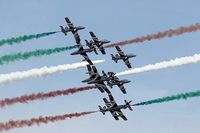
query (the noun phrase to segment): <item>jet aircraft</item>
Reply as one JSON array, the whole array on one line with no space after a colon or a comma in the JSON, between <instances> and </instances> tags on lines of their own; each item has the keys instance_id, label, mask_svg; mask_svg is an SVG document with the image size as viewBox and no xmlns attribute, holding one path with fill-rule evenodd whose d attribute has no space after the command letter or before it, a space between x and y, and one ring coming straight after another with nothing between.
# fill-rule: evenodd
<instances>
[{"instance_id":1,"label":"jet aircraft","mask_svg":"<svg viewBox=\"0 0 200 133\"><path fill-rule=\"evenodd\" d=\"M92 42L92 39L90 42L87 40L85 40L87 46L88 46L91 50L92 48L96 55L97 54L98 54L96 49Z\"/></svg>"},{"instance_id":2,"label":"jet aircraft","mask_svg":"<svg viewBox=\"0 0 200 133\"><path fill-rule=\"evenodd\" d=\"M119 116L120 117L124 120L126 121L127 119L122 112L121 109L125 109L128 108L132 111L131 105L129 104L133 101L129 101L129 102L125 100L124 99L125 103L124 105L117 105L117 104L114 99L112 95L110 93L109 95L109 100L108 100L105 98L103 98L103 102L104 101L106 106L103 107L103 109L100 105L99 108L100 110L99 111L103 113L104 116L105 114L105 113L109 111L115 119L115 120L119 120Z\"/></svg>"},{"instance_id":3,"label":"jet aircraft","mask_svg":"<svg viewBox=\"0 0 200 133\"><path fill-rule=\"evenodd\" d=\"M90 42L91 44L97 47L98 47L98 48L101 52L102 54L106 54L105 50L103 46L103 44L110 43L110 41L106 40L99 40L96 35L92 32L89 32L92 38L92 40Z\"/></svg>"},{"instance_id":4,"label":"jet aircraft","mask_svg":"<svg viewBox=\"0 0 200 133\"><path fill-rule=\"evenodd\" d=\"M108 72L108 74L110 78L110 79L107 83L108 86L112 88L115 84L116 85L119 87L123 94L126 94L127 93L125 88L124 85L124 84L132 82L126 79L120 80L119 79L117 76L116 77L114 72Z\"/></svg>"},{"instance_id":5,"label":"jet aircraft","mask_svg":"<svg viewBox=\"0 0 200 133\"><path fill-rule=\"evenodd\" d=\"M85 29L85 27L81 26L74 26L74 25L67 16L65 19L65 20L67 23L68 27L63 28L63 26L60 26L61 30L61 32L63 32L66 36L68 32L72 32L72 33L74 36L77 43L80 43L80 38L78 32L80 30Z\"/></svg>"},{"instance_id":6,"label":"jet aircraft","mask_svg":"<svg viewBox=\"0 0 200 133\"><path fill-rule=\"evenodd\" d=\"M93 65L92 61L90 60L87 54L89 52L91 52L95 50L93 49L88 48L90 49L84 49L82 45L81 44L77 44L78 50L70 54L73 55L78 55L79 54L83 56L84 58L85 59L82 61L86 61L91 65Z\"/></svg>"},{"instance_id":7,"label":"jet aircraft","mask_svg":"<svg viewBox=\"0 0 200 133\"><path fill-rule=\"evenodd\" d=\"M112 60L114 60L117 64L118 60L123 60L127 66L128 68L132 68L130 61L129 63L129 58L132 58L137 56L133 54L126 54L128 55L124 54L124 52L119 48L121 47L117 46L115 47L118 52L119 53L114 56L115 55L111 54L112 58Z\"/></svg>"},{"instance_id":8,"label":"jet aircraft","mask_svg":"<svg viewBox=\"0 0 200 133\"><path fill-rule=\"evenodd\" d=\"M96 88L97 87L103 94L105 90L109 95L111 93L105 84L103 80L100 79L102 78L97 71L96 67L94 66L87 65L87 71L88 69L87 75L88 73L90 77L87 79L82 81L82 82L86 82L90 84L95 84ZM96 82L91 82L91 81L95 81Z\"/></svg>"}]
</instances>

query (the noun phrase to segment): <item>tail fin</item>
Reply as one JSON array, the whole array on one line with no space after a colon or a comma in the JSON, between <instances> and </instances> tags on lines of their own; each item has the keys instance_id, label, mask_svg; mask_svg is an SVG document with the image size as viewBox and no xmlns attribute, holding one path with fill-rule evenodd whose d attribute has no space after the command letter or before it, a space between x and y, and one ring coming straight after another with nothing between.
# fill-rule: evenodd
<instances>
[{"instance_id":1,"label":"tail fin","mask_svg":"<svg viewBox=\"0 0 200 133\"><path fill-rule=\"evenodd\" d=\"M87 46L90 47L90 42L89 44L88 40L85 40Z\"/></svg>"},{"instance_id":2,"label":"tail fin","mask_svg":"<svg viewBox=\"0 0 200 133\"><path fill-rule=\"evenodd\" d=\"M112 54L110 54L112 58L113 59L114 59L114 55Z\"/></svg>"},{"instance_id":3,"label":"tail fin","mask_svg":"<svg viewBox=\"0 0 200 133\"><path fill-rule=\"evenodd\" d=\"M116 62L114 63L117 63L117 61L114 55L112 54L111 53L112 60Z\"/></svg>"},{"instance_id":4,"label":"tail fin","mask_svg":"<svg viewBox=\"0 0 200 133\"><path fill-rule=\"evenodd\" d=\"M60 26L61 30L61 32L63 32L66 36L67 34L67 33L63 27L64 26Z\"/></svg>"},{"instance_id":5,"label":"tail fin","mask_svg":"<svg viewBox=\"0 0 200 133\"><path fill-rule=\"evenodd\" d=\"M98 108L99 107L100 112L104 113L102 114L105 115L105 112L101 106L99 104Z\"/></svg>"},{"instance_id":6,"label":"tail fin","mask_svg":"<svg viewBox=\"0 0 200 133\"><path fill-rule=\"evenodd\" d=\"M103 71L102 72L103 76L106 76L107 77L106 73Z\"/></svg>"},{"instance_id":7,"label":"tail fin","mask_svg":"<svg viewBox=\"0 0 200 133\"><path fill-rule=\"evenodd\" d=\"M97 53L98 55L97 51L92 42L90 42L87 40L85 40L87 46L88 46L91 50L92 48L96 55Z\"/></svg>"},{"instance_id":8,"label":"tail fin","mask_svg":"<svg viewBox=\"0 0 200 133\"><path fill-rule=\"evenodd\" d=\"M64 30L63 26L60 26L62 32L63 30L64 32Z\"/></svg>"},{"instance_id":9,"label":"tail fin","mask_svg":"<svg viewBox=\"0 0 200 133\"><path fill-rule=\"evenodd\" d=\"M98 53L95 47L94 46L94 51L97 56Z\"/></svg>"},{"instance_id":10,"label":"tail fin","mask_svg":"<svg viewBox=\"0 0 200 133\"><path fill-rule=\"evenodd\" d=\"M132 100L128 102L127 100L124 100L126 106L132 111L133 110L130 104L132 101Z\"/></svg>"}]
</instances>

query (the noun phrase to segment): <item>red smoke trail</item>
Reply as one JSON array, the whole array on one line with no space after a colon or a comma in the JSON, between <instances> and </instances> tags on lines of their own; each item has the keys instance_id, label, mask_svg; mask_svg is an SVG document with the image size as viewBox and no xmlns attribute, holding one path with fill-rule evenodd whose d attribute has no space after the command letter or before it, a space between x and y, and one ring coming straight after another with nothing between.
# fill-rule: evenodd
<instances>
[{"instance_id":1,"label":"red smoke trail","mask_svg":"<svg viewBox=\"0 0 200 133\"><path fill-rule=\"evenodd\" d=\"M163 32L159 32L155 34L147 35L142 37L138 37L133 39L124 41L111 44L110 44L104 47L106 48L113 47L121 45L121 46L133 43L140 43L146 41L150 41L156 39L161 39L167 37L171 37L180 35L186 33L194 32L195 31L200 30L200 24L199 23L192 25L183 27L183 26L176 29L171 29Z\"/></svg>"},{"instance_id":2,"label":"red smoke trail","mask_svg":"<svg viewBox=\"0 0 200 133\"><path fill-rule=\"evenodd\" d=\"M1 100L0 101L0 107L3 107L11 105L18 103L27 103L29 101L40 100L38 99L43 100L49 98L58 96L63 95L67 95L77 93L79 92L88 90L96 88L96 86L86 86L88 87L72 88L64 90L50 91L52 92L43 93L39 93L35 94L27 95L22 96L13 98L8 98Z\"/></svg>"},{"instance_id":3,"label":"red smoke trail","mask_svg":"<svg viewBox=\"0 0 200 133\"><path fill-rule=\"evenodd\" d=\"M80 117L86 115L93 114L91 113L95 113L98 111L89 111L91 112L86 112L76 113L68 114L53 116L48 116L36 118L32 118L27 120L11 120L7 122L3 123L0 123L0 131L7 131L12 129L15 128L29 127L37 124L38 125L42 124L42 123L46 124L50 122L53 122L65 120L68 118L75 118Z\"/></svg>"}]
</instances>

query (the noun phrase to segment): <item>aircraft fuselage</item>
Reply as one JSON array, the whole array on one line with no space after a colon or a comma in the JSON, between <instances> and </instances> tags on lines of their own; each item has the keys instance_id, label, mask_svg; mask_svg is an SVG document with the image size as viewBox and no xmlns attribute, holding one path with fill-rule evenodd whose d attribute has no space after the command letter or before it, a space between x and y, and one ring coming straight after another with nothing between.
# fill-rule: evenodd
<instances>
[{"instance_id":1,"label":"aircraft fuselage","mask_svg":"<svg viewBox=\"0 0 200 133\"><path fill-rule=\"evenodd\" d=\"M101 110L105 112L110 111L116 111L121 109L125 109L129 106L124 105L120 105L116 107L109 107L105 109Z\"/></svg>"},{"instance_id":2,"label":"aircraft fuselage","mask_svg":"<svg viewBox=\"0 0 200 133\"><path fill-rule=\"evenodd\" d=\"M117 56L113 57L116 59L114 60L118 60L127 59L132 58L137 56L133 54L128 54L130 55L121 56Z\"/></svg>"},{"instance_id":3,"label":"aircraft fuselage","mask_svg":"<svg viewBox=\"0 0 200 133\"><path fill-rule=\"evenodd\" d=\"M125 84L131 82L131 81L125 79L123 80L118 81L109 83L112 85L117 85L123 83L121 84Z\"/></svg>"},{"instance_id":4,"label":"aircraft fuselage","mask_svg":"<svg viewBox=\"0 0 200 133\"><path fill-rule=\"evenodd\" d=\"M76 51L70 54L73 55L84 54L90 52L94 51L92 50L94 49L83 49L85 50L77 51Z\"/></svg>"},{"instance_id":5,"label":"aircraft fuselage","mask_svg":"<svg viewBox=\"0 0 200 133\"><path fill-rule=\"evenodd\" d=\"M88 84L91 84L100 82L109 81L109 77L107 77L101 76L101 79L97 79L97 80L94 79L88 82Z\"/></svg>"}]
</instances>

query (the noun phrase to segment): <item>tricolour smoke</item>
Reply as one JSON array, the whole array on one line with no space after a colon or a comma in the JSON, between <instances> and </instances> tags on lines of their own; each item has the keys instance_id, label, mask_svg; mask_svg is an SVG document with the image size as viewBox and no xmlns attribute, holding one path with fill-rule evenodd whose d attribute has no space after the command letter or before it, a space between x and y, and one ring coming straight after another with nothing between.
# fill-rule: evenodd
<instances>
[{"instance_id":1,"label":"tricolour smoke","mask_svg":"<svg viewBox=\"0 0 200 133\"><path fill-rule=\"evenodd\" d=\"M184 93L183 93L171 96L169 96L161 98L151 100L135 104L133 106L147 105L166 102L177 100L183 100L181 99L186 100L188 98L199 97L200 95L200 90L197 91Z\"/></svg>"},{"instance_id":2,"label":"tricolour smoke","mask_svg":"<svg viewBox=\"0 0 200 133\"><path fill-rule=\"evenodd\" d=\"M61 65L50 67L46 67L46 66L41 68L37 68L25 71L12 72L8 74L1 74L0 77L0 84L7 83L13 81L20 80L28 78L39 77L41 77L56 73L61 72L63 72L67 70L76 69L85 67L88 63L86 62L82 62L78 63L68 64ZM95 64L100 63L101 63L105 61L106 60L97 60L92 62Z\"/></svg>"},{"instance_id":3,"label":"tricolour smoke","mask_svg":"<svg viewBox=\"0 0 200 133\"><path fill-rule=\"evenodd\" d=\"M7 131L15 128L30 127L34 125L38 125L39 126L41 124L48 124L50 122L54 122L61 121L65 120L69 118L71 119L72 118L76 118L87 115L94 113L96 113L96 111L90 111L86 112L74 113L61 115L53 116L48 116L36 118L33 118L25 120L11 120L7 122L1 123L0 124L0 131Z\"/></svg>"},{"instance_id":4,"label":"tricolour smoke","mask_svg":"<svg viewBox=\"0 0 200 133\"><path fill-rule=\"evenodd\" d=\"M51 91L46 93L40 93L34 94L34 93L30 95L26 95L18 97L12 98L8 98L1 100L0 101L0 105L1 109L3 107L12 105L18 103L26 103L31 101L40 100L44 100L48 98L51 98L59 96L65 96L67 95L76 93L89 90L94 89L97 87L95 86L85 86L87 87L73 88L62 90Z\"/></svg>"},{"instance_id":5,"label":"tricolour smoke","mask_svg":"<svg viewBox=\"0 0 200 133\"><path fill-rule=\"evenodd\" d=\"M121 46L134 43L141 43L145 41L149 41L157 39L161 39L163 38L176 36L181 35L185 33L195 32L196 31L200 30L200 24L198 23L193 25L187 26L183 26L176 29L171 29L166 31L160 32L153 34L147 35L142 37L138 37L133 39L128 40L115 43L107 45L107 46L104 47L106 48L118 46Z\"/></svg>"},{"instance_id":6,"label":"tricolour smoke","mask_svg":"<svg viewBox=\"0 0 200 133\"><path fill-rule=\"evenodd\" d=\"M29 40L36 39L47 36L57 33L58 32L45 32L47 33L43 33L37 34L27 35L16 37L15 38L13 37L14 38L0 40L0 46L7 45L5 44L10 45L12 45L23 42Z\"/></svg>"},{"instance_id":7,"label":"tricolour smoke","mask_svg":"<svg viewBox=\"0 0 200 133\"><path fill-rule=\"evenodd\" d=\"M16 61L21 60L25 60L29 59L33 57L40 57L42 56L54 54L66 51L77 47L75 46L70 46L66 47L62 47L50 49L40 49L33 51L21 53L21 52L14 54L5 55L1 57L0 58L0 65L3 65L7 63Z\"/></svg>"},{"instance_id":8,"label":"tricolour smoke","mask_svg":"<svg viewBox=\"0 0 200 133\"><path fill-rule=\"evenodd\" d=\"M173 60L160 62L161 63L152 64L141 67L136 68L124 71L116 74L117 75L119 76L124 75L135 74L145 72L154 71L166 68L175 67L181 66L184 65L196 63L200 61L200 54L196 54L192 56L180 57L182 58L177 58Z\"/></svg>"}]
</instances>

